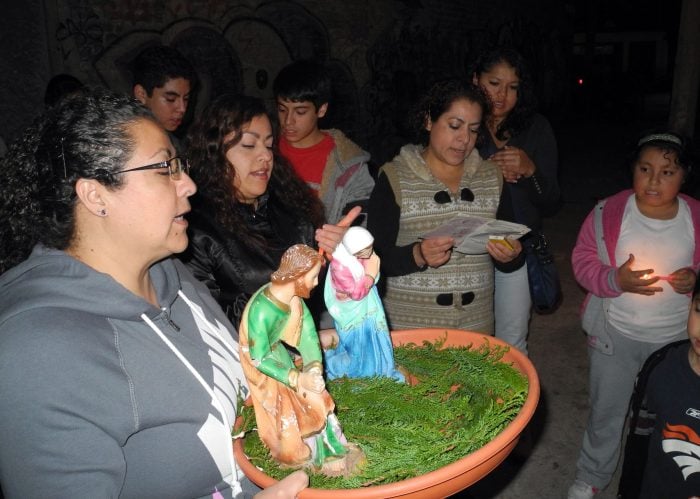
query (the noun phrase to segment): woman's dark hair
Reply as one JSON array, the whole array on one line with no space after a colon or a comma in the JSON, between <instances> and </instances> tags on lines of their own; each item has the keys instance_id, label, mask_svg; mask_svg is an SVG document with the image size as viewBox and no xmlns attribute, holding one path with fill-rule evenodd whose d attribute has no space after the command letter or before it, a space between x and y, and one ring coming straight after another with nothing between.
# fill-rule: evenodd
<instances>
[{"instance_id":1,"label":"woman's dark hair","mask_svg":"<svg viewBox=\"0 0 700 499\"><path fill-rule=\"evenodd\" d=\"M240 142L242 127L258 116L269 116L262 100L250 96L230 94L224 94L212 101L193 125L188 134L186 146L188 158L192 167L191 176L197 185L198 191L193 201L201 203L211 210L216 222L244 243L258 246L262 243L243 221L238 211L231 208L238 202L234 185L235 170L226 157L226 152ZM267 190L270 195L275 197L286 211L297 214L308 220L317 228L324 223L322 206L317 196L294 172L290 166L275 153L274 164Z\"/></svg>"},{"instance_id":2,"label":"woman's dark hair","mask_svg":"<svg viewBox=\"0 0 700 499\"><path fill-rule=\"evenodd\" d=\"M465 99L480 106L484 115L488 110L488 101L483 91L478 87L470 83L455 79L451 79L435 83L418 103L409 119L409 128L413 133L417 142L425 146L428 144L430 135L426 128L427 121L436 122L450 107L456 100Z\"/></svg>"},{"instance_id":3,"label":"woman's dark hair","mask_svg":"<svg viewBox=\"0 0 700 499\"><path fill-rule=\"evenodd\" d=\"M0 271L4 271L27 257L32 247L37 243L57 249L67 249L76 232L74 213L76 198L75 185L78 179L96 179L104 185L114 189L121 187L123 175L115 175L132 156L136 140L129 132L130 125L142 119L154 119L150 111L133 99L101 89L85 89L79 93L67 97L36 120L10 149L2 164L4 177L0 191L0 222L3 226L0 251Z\"/></svg>"},{"instance_id":4,"label":"woman's dark hair","mask_svg":"<svg viewBox=\"0 0 700 499\"><path fill-rule=\"evenodd\" d=\"M505 140L517 134L528 127L535 113L537 102L534 90L534 86L527 62L520 53L509 47L496 47L485 52L479 56L473 64L468 74L478 77L483 73L489 71L495 66L501 63L505 63L514 69L516 75L519 79L519 82L516 105L504 120L500 123L496 132L496 137L500 140Z\"/></svg>"}]
</instances>

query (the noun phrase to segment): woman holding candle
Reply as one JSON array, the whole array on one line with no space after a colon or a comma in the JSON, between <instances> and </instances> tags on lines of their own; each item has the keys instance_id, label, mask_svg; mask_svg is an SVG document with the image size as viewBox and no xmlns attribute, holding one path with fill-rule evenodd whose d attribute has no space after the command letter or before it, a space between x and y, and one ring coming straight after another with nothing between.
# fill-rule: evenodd
<instances>
[{"instance_id":1,"label":"woman holding candle","mask_svg":"<svg viewBox=\"0 0 700 499\"><path fill-rule=\"evenodd\" d=\"M587 330L590 362L589 376L591 409L577 466L576 480L569 490L568 498L590 498L609 483L615 470L625 418L636 375L649 355L662 346L685 337L687 310L700 262L700 202L679 193L691 170L685 142L679 135L667 131L645 135L638 141L632 165L633 189L623 191L601 202L585 220L572 255L573 268L577 281L590 292L584 304L584 326ZM597 314L600 320L587 320Z\"/></svg>"}]
</instances>

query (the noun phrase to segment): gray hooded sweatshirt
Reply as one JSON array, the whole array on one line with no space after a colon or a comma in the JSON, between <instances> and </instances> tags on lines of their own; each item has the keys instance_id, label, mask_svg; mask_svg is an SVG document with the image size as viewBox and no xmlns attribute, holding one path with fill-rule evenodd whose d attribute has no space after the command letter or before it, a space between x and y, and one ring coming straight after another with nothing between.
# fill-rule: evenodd
<instances>
[{"instance_id":1,"label":"gray hooded sweatshirt","mask_svg":"<svg viewBox=\"0 0 700 499\"><path fill-rule=\"evenodd\" d=\"M106 274L100 273L60 251L37 246L26 261L0 276L0 481L6 498L29 497L76 498L223 498L240 497L242 475L233 462L230 433L239 397L248 394L238 357L237 335L208 290L195 280L181 263L168 258L149 269L162 310L131 293Z\"/></svg>"}]
</instances>

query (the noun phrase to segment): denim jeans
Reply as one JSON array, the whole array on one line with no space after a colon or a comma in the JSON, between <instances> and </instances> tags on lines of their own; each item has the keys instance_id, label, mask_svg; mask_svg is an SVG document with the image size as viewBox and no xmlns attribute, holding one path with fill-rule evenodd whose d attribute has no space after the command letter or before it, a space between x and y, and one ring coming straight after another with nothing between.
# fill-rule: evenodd
<instances>
[{"instance_id":1,"label":"denim jeans","mask_svg":"<svg viewBox=\"0 0 700 499\"><path fill-rule=\"evenodd\" d=\"M527 355L527 339L531 314L531 301L526 264L519 269L510 273L505 273L495 270L494 297L495 331L495 336L505 341Z\"/></svg>"}]
</instances>

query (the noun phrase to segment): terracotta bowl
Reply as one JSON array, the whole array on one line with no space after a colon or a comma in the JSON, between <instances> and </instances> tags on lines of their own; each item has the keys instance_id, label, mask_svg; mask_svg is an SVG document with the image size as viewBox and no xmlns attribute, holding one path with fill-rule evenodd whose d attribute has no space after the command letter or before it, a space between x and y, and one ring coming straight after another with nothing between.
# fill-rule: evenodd
<instances>
[{"instance_id":1,"label":"terracotta bowl","mask_svg":"<svg viewBox=\"0 0 700 499\"><path fill-rule=\"evenodd\" d=\"M492 471L505 459L515 446L523 429L531 419L539 400L540 388L537 374L530 360L516 349L512 348L503 357L504 362L510 363L527 377L529 384L528 394L522 409L516 417L498 436L478 450L446 466L420 476L388 484L355 489L305 489L297 496L301 499L315 499L338 498L348 499L363 498L441 498L454 494L472 485ZM493 345L508 345L500 339L479 333L453 329L436 329L395 330L391 334L395 346L411 343L420 345L425 340L432 342L442 338L447 334L446 346L461 346L472 345L476 348L486 341ZM234 453L238 464L247 477L260 487L265 488L277 482L250 463L243 451L243 443L240 439L234 441Z\"/></svg>"}]
</instances>

